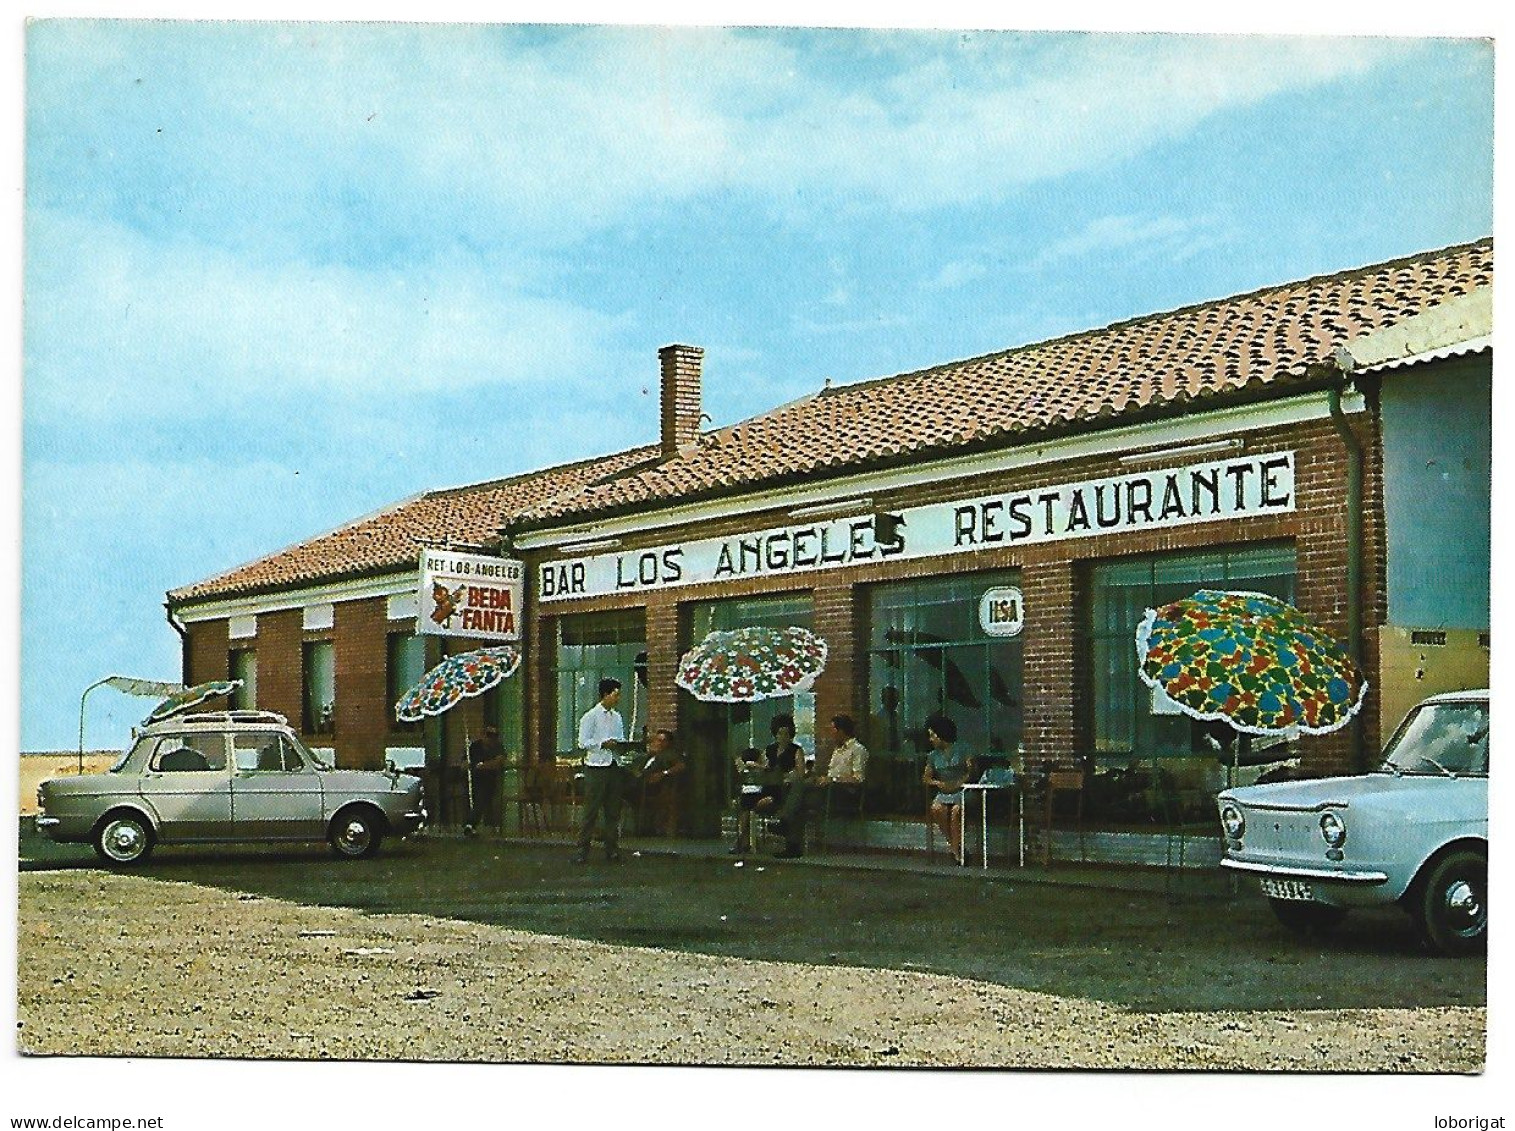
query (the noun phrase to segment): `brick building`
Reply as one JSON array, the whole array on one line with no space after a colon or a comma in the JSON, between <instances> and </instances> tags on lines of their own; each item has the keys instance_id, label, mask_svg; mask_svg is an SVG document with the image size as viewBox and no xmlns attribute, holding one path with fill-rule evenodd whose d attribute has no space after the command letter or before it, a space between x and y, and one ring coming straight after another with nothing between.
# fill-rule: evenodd
<instances>
[{"instance_id":1,"label":"brick building","mask_svg":"<svg viewBox=\"0 0 1515 1131\"><path fill-rule=\"evenodd\" d=\"M867 808L879 821L920 813L924 717L945 709L969 748L986 758L1080 764L1093 775L1158 764L1207 787L1218 766L1196 730L1136 680L1132 637L1146 607L1209 586L1262 590L1292 600L1360 653L1373 689L1356 725L1285 749L1316 773L1362 764L1413 690L1487 680L1488 394L1492 364L1486 301L1494 266L1488 240L1167 312L919 372L832 387L727 428L701 429L702 350L678 344L661 349L661 441L614 455L410 499L376 515L167 595L171 616L184 627L186 680L243 676L245 701L298 719L310 745L332 748L340 765L458 761L464 732L496 720L510 747L532 761L571 753L574 723L605 673L622 678L629 725L676 725L692 755L687 830L712 834L728 797L731 748L764 741L774 712L797 709L804 742L830 749L813 720L853 714L872 753ZM431 545L474 546L526 563L522 673L495 692L421 728L394 724L392 702L445 648L438 638L416 636L418 554ZM810 627L829 642L829 662L810 699L734 707L700 704L674 686L676 658L709 630L753 623ZM1450 513L1455 561L1413 536L1412 524ZM1453 622L1455 662L1414 667L1414 650ZM1441 389L1462 401L1466 435L1453 438L1433 423ZM1396 598L1450 569L1461 579L1456 600ZM1458 475L1417 481L1427 444L1449 453Z\"/></svg>"}]
</instances>

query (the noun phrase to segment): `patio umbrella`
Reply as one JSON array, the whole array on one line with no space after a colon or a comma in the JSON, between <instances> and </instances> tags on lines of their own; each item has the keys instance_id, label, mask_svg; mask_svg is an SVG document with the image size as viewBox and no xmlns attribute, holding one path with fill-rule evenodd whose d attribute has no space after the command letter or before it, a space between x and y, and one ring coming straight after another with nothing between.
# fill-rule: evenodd
<instances>
[{"instance_id":1,"label":"patio umbrella","mask_svg":"<svg viewBox=\"0 0 1515 1131\"><path fill-rule=\"evenodd\" d=\"M793 626L781 629L757 627L712 632L679 660L675 683L701 701L746 704L808 692L824 668L828 650L826 642L806 629ZM749 745L754 745L753 718L748 712Z\"/></svg>"},{"instance_id":2,"label":"patio umbrella","mask_svg":"<svg viewBox=\"0 0 1515 1131\"><path fill-rule=\"evenodd\" d=\"M780 629L753 627L713 632L680 659L675 682L703 702L748 703L809 691L826 664L827 643L806 629L794 627Z\"/></svg>"},{"instance_id":3,"label":"patio umbrella","mask_svg":"<svg viewBox=\"0 0 1515 1131\"><path fill-rule=\"evenodd\" d=\"M1204 590L1158 609L1149 609L1137 631L1136 646L1141 680L1168 695L1186 715L1204 721L1223 720L1241 734L1263 736L1331 733L1347 725L1362 706L1368 684L1352 657L1327 633L1290 604L1261 593Z\"/></svg>"},{"instance_id":4,"label":"patio umbrella","mask_svg":"<svg viewBox=\"0 0 1515 1131\"><path fill-rule=\"evenodd\" d=\"M144 720L142 726L150 725L186 711L210 699L228 695L244 683L239 680L210 681L192 686L176 693L161 701Z\"/></svg>"},{"instance_id":5,"label":"patio umbrella","mask_svg":"<svg viewBox=\"0 0 1515 1131\"><path fill-rule=\"evenodd\" d=\"M462 700L484 694L515 673L521 662L520 648L505 643L447 657L424 675L418 684L405 693L395 705L396 718L402 722L417 722L427 716L440 716ZM472 764L466 753L470 738L465 725L465 772L470 809L474 802Z\"/></svg>"}]
</instances>

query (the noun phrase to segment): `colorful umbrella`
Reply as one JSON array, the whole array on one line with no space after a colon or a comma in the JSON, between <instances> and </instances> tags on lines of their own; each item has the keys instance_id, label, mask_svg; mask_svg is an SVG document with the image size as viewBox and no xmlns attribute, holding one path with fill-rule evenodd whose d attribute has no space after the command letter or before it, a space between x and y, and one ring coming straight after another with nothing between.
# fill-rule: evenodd
<instances>
[{"instance_id":1,"label":"colorful umbrella","mask_svg":"<svg viewBox=\"0 0 1515 1131\"><path fill-rule=\"evenodd\" d=\"M1137 631L1136 646L1141 680L1168 695L1184 713L1201 720L1223 720L1245 735L1326 734L1344 727L1362 706L1368 684L1354 661L1332 637L1291 605L1262 593L1205 590L1156 610L1149 609Z\"/></svg>"},{"instance_id":2,"label":"colorful umbrella","mask_svg":"<svg viewBox=\"0 0 1515 1131\"><path fill-rule=\"evenodd\" d=\"M513 674L520 665L521 652L516 646L508 644L488 647L448 657L424 675L420 683L411 689L397 702L395 710L397 719L403 722L415 722L426 716L441 715L463 699L482 695Z\"/></svg>"},{"instance_id":3,"label":"colorful umbrella","mask_svg":"<svg viewBox=\"0 0 1515 1131\"><path fill-rule=\"evenodd\" d=\"M793 627L781 629L754 627L713 632L680 659L675 683L705 702L747 703L809 691L824 667L828 651L826 643L804 628Z\"/></svg>"},{"instance_id":4,"label":"colorful umbrella","mask_svg":"<svg viewBox=\"0 0 1515 1131\"><path fill-rule=\"evenodd\" d=\"M143 722L144 726L158 722L188 710L212 698L228 695L243 684L242 680L210 681L189 687L170 696L158 704Z\"/></svg>"}]
</instances>

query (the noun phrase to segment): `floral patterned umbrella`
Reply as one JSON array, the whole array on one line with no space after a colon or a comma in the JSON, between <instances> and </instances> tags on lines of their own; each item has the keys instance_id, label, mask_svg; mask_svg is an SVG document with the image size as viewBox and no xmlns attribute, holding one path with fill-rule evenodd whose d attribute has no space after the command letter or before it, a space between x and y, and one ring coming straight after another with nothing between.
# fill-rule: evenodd
<instances>
[{"instance_id":1,"label":"floral patterned umbrella","mask_svg":"<svg viewBox=\"0 0 1515 1131\"><path fill-rule=\"evenodd\" d=\"M703 702L748 703L808 691L824 667L828 651L826 643L804 628L792 627L781 629L753 627L713 632L680 659L675 682Z\"/></svg>"},{"instance_id":2,"label":"floral patterned umbrella","mask_svg":"<svg viewBox=\"0 0 1515 1131\"><path fill-rule=\"evenodd\" d=\"M144 727L186 711L212 698L228 695L243 684L242 680L210 681L189 687L170 696L158 704L143 722Z\"/></svg>"},{"instance_id":3,"label":"floral patterned umbrella","mask_svg":"<svg viewBox=\"0 0 1515 1131\"><path fill-rule=\"evenodd\" d=\"M516 646L508 644L488 647L448 657L424 675L420 683L408 691L396 704L396 718L403 722L415 722L426 716L441 715L464 698L480 696L516 672L521 661L521 652Z\"/></svg>"},{"instance_id":4,"label":"floral patterned umbrella","mask_svg":"<svg viewBox=\"0 0 1515 1131\"><path fill-rule=\"evenodd\" d=\"M1165 692L1186 714L1201 720L1224 720L1241 733L1255 735L1326 734L1344 727L1362 706L1368 684L1352 658L1327 634L1291 605L1261 593L1200 590L1190 597L1148 612L1137 632L1136 647L1142 681Z\"/></svg>"}]
</instances>

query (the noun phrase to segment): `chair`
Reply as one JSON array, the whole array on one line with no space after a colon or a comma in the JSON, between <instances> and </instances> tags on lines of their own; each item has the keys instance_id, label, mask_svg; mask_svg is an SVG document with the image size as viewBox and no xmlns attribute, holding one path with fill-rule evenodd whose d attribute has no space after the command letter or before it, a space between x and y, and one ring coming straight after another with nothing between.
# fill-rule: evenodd
<instances>
[{"instance_id":1,"label":"chair","mask_svg":"<svg viewBox=\"0 0 1515 1131\"><path fill-rule=\"evenodd\" d=\"M1079 842L1080 863L1087 860L1083 816L1085 777L1083 770L1053 769L1046 774L1044 790L1044 814L1042 834L1043 866L1050 866L1052 859L1052 843L1053 821L1057 797L1061 794L1074 794L1076 799L1075 818Z\"/></svg>"},{"instance_id":2,"label":"chair","mask_svg":"<svg viewBox=\"0 0 1515 1131\"><path fill-rule=\"evenodd\" d=\"M833 783L825 788L825 796L818 830L817 843L819 849L824 851L828 842L831 821L834 813L849 820L863 821L865 812L866 778L862 781L853 783Z\"/></svg>"},{"instance_id":3,"label":"chair","mask_svg":"<svg viewBox=\"0 0 1515 1131\"><path fill-rule=\"evenodd\" d=\"M502 797L502 802L517 804L518 827L523 836L535 829L534 835L544 835L547 829L546 810L546 778L550 777L550 768L540 763L530 763L520 767L519 789Z\"/></svg>"}]
</instances>

